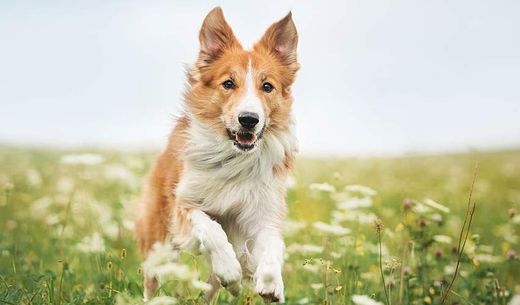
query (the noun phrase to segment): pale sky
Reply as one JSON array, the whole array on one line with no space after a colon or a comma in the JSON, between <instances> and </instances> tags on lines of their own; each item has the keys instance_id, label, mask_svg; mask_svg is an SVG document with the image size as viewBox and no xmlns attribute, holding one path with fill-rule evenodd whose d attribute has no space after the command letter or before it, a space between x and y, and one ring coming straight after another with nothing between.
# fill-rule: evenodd
<instances>
[{"instance_id":1,"label":"pale sky","mask_svg":"<svg viewBox=\"0 0 520 305\"><path fill-rule=\"evenodd\" d=\"M520 1L426 1L366 1L223 1L211 2L189 1L0 1L0 143L40 144L61 146L162 147L179 111L184 84L184 65L194 62L198 49L198 31L204 17L213 6L220 5L238 38L248 47L260 37L268 26L291 10L299 33L299 56L302 67L294 87L295 115L302 154L354 155L454 151L520 146Z\"/></svg>"}]
</instances>

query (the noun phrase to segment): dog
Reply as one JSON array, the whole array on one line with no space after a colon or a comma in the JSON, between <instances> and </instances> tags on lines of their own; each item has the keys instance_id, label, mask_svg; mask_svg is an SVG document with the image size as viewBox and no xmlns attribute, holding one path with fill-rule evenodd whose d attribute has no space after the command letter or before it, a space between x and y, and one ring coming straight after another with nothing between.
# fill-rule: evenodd
<instances>
[{"instance_id":1,"label":"dog","mask_svg":"<svg viewBox=\"0 0 520 305\"><path fill-rule=\"evenodd\" d=\"M284 288L282 273L284 254L284 243L281 231L286 212L285 196L287 175L292 167L297 148L292 111L292 96L291 91L299 66L296 52L298 35L291 13L270 26L260 40L249 51L243 48L225 19L221 7L215 7L205 18L199 33L200 49L196 62L187 72L187 86L184 96L184 112L175 125L165 150L156 160L143 189L142 210L136 225L137 241L145 257L155 243L171 243L175 249L203 254L207 257L211 270L209 282L213 288L205 295L210 301L221 285L235 296L240 292L242 279L248 279L254 290L268 302L284 302ZM158 286L157 279L144 274L144 299L152 298Z\"/></svg>"}]
</instances>

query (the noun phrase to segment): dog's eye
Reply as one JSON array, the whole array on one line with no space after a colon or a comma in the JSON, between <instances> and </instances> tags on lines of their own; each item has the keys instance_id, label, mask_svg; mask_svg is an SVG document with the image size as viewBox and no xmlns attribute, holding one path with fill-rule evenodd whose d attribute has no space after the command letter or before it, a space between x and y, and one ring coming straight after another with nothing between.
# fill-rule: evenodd
<instances>
[{"instance_id":1,"label":"dog's eye","mask_svg":"<svg viewBox=\"0 0 520 305\"><path fill-rule=\"evenodd\" d=\"M267 93L271 92L274 88L274 87L271 83L267 82L266 82L264 83L263 83L261 88L262 90L263 91Z\"/></svg>"},{"instance_id":2,"label":"dog's eye","mask_svg":"<svg viewBox=\"0 0 520 305\"><path fill-rule=\"evenodd\" d=\"M222 85L226 90L234 89L235 87L235 83L231 80L227 80L223 82Z\"/></svg>"}]
</instances>

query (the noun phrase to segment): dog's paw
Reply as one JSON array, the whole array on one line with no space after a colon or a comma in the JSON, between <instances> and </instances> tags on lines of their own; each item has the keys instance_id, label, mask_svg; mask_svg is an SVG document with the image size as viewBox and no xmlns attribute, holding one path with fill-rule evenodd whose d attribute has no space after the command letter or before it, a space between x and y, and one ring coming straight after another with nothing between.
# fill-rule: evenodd
<instances>
[{"instance_id":1,"label":"dog's paw","mask_svg":"<svg viewBox=\"0 0 520 305\"><path fill-rule=\"evenodd\" d=\"M233 296L237 296L240 292L241 288L242 271L241 266L234 254L234 253L220 253L212 256L212 270L215 275L218 279L221 285L229 291Z\"/></svg>"},{"instance_id":2,"label":"dog's paw","mask_svg":"<svg viewBox=\"0 0 520 305\"><path fill-rule=\"evenodd\" d=\"M281 274L280 266L266 264L262 264L258 266L258 267L254 275L255 287L254 291L262 297L266 303L274 302L278 302L282 303L285 301L284 296L284 286Z\"/></svg>"}]
</instances>

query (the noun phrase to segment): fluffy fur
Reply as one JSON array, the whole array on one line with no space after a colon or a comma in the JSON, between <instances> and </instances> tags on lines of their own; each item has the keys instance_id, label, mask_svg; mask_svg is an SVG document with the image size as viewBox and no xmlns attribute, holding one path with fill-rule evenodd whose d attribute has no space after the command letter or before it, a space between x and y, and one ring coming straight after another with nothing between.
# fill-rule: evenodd
<instances>
[{"instance_id":1,"label":"fluffy fur","mask_svg":"<svg viewBox=\"0 0 520 305\"><path fill-rule=\"evenodd\" d=\"M296 58L297 33L290 14L270 27L259 42L249 51L244 50L227 23L220 8L215 8L205 18L199 36L201 48L197 62L188 73L188 87L185 94L185 114L177 123L171 135L166 149L157 159L143 191L142 212L137 223L137 236L140 248L146 256L155 242L169 242L179 249L203 253L208 259L213 272L209 282L213 287L207 296L210 300L221 284L234 294L238 294L243 277L253 281L253 289L269 301L284 301L282 271L284 245L281 233L281 227L285 214L285 180L297 149L297 142L293 132L291 87L299 67ZM255 127L245 128L238 118L245 113L254 113L258 119ZM145 298L152 297L158 285L156 278L145 277ZM273 86L271 92L266 84Z\"/></svg>"}]
</instances>

